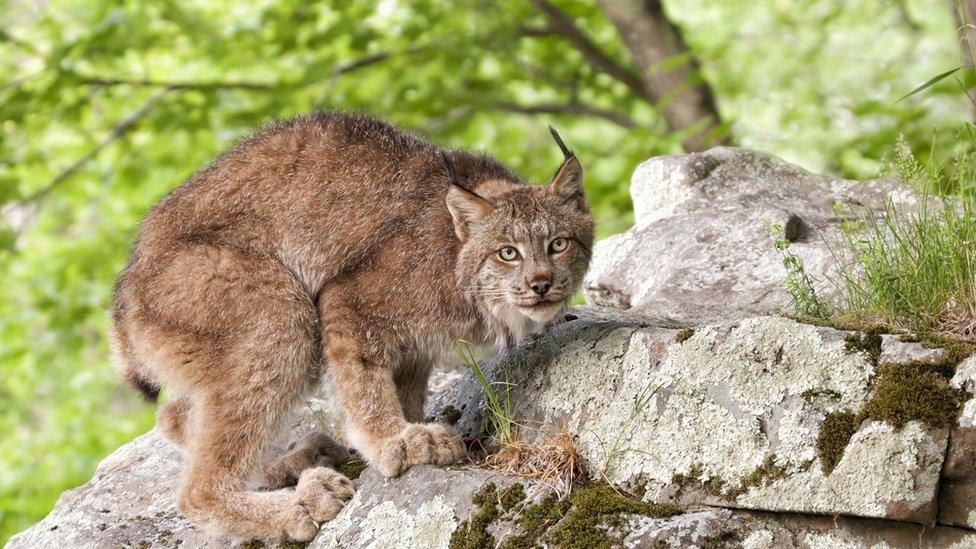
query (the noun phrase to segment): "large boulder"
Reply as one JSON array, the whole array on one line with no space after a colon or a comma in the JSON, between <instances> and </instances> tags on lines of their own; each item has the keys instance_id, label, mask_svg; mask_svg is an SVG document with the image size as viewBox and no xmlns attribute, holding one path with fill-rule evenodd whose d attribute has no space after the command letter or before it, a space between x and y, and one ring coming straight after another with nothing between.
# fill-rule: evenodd
<instances>
[{"instance_id":1,"label":"large boulder","mask_svg":"<svg viewBox=\"0 0 976 549\"><path fill-rule=\"evenodd\" d=\"M757 317L682 330L616 314L610 319L579 310L575 319L485 365L486 373L508 392L514 415L523 421L522 437L536 441L561 430L570 432L590 474L654 502L673 502L685 507L698 504L769 511L868 517L935 524L938 490L949 430L945 425L923 421L928 416L904 403L879 401L898 388L898 368L914 371L914 364L889 365L880 373L871 336L814 326L781 317ZM454 406L462 412L456 427L471 436L483 429L482 391L470 376L435 397L435 405ZM891 425L889 405L920 417ZM946 400L955 394L945 387Z\"/></svg>"},{"instance_id":2,"label":"large boulder","mask_svg":"<svg viewBox=\"0 0 976 549\"><path fill-rule=\"evenodd\" d=\"M790 300L783 284L786 272L766 225L780 225L791 243L790 251L801 258L809 274L822 279L834 263L830 248L823 238L839 225L838 206L844 214L883 212L885 199L901 200L910 194L904 185L894 181L849 181L813 174L768 155L739 148L717 148L701 153L651 158L640 165L633 174L630 188L636 225L628 231L596 243L592 267L584 283L584 294L589 304L627 309L646 314L702 321L715 321L788 311ZM829 285L819 289L831 297Z\"/></svg>"}]
</instances>

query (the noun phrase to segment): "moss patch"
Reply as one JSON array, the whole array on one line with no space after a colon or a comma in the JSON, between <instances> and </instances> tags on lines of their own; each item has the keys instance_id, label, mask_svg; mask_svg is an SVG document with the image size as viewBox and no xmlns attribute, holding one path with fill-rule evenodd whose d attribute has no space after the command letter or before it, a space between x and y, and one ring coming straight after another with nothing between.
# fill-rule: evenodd
<instances>
[{"instance_id":1,"label":"moss patch","mask_svg":"<svg viewBox=\"0 0 976 549\"><path fill-rule=\"evenodd\" d=\"M358 479L362 472L367 467L367 463L363 460L357 459L351 459L337 466L337 471L352 480Z\"/></svg>"},{"instance_id":2,"label":"moss patch","mask_svg":"<svg viewBox=\"0 0 976 549\"><path fill-rule=\"evenodd\" d=\"M803 392L800 395L805 401L810 402L821 399L835 401L840 400L842 396L838 391L830 389L819 388L817 389L810 389Z\"/></svg>"},{"instance_id":3,"label":"moss patch","mask_svg":"<svg viewBox=\"0 0 976 549\"><path fill-rule=\"evenodd\" d=\"M625 514L634 514L655 517L670 517L681 513L681 509L669 504L657 504L634 501L614 491L607 486L594 484L582 487L572 493L569 499L570 510L549 534L546 540L559 547L572 548L606 547L619 545L621 540L613 538L609 530L620 525Z\"/></svg>"},{"instance_id":4,"label":"moss patch","mask_svg":"<svg viewBox=\"0 0 976 549\"><path fill-rule=\"evenodd\" d=\"M845 337L845 349L849 352L864 351L872 361L876 362L881 353L882 339L880 333L873 331L865 333L856 333L850 334Z\"/></svg>"},{"instance_id":5,"label":"moss patch","mask_svg":"<svg viewBox=\"0 0 976 549\"><path fill-rule=\"evenodd\" d=\"M863 418L860 414L855 414L848 411L829 413L821 424L816 444L817 453L820 459L820 466L823 473L828 476L840 461L851 438L857 430Z\"/></svg>"},{"instance_id":6,"label":"moss patch","mask_svg":"<svg viewBox=\"0 0 976 549\"><path fill-rule=\"evenodd\" d=\"M490 525L500 515L497 504L498 498L497 487L492 483L488 483L472 498L472 503L478 506L470 520L458 527L452 535L449 545L449 549L491 549L495 547L496 543L494 538L487 530Z\"/></svg>"},{"instance_id":7,"label":"moss patch","mask_svg":"<svg viewBox=\"0 0 976 549\"><path fill-rule=\"evenodd\" d=\"M919 420L933 427L946 427L952 425L963 403L964 393L948 384L954 371L950 365L940 365L913 364L885 366L880 367L871 398L864 407L864 413L872 419L900 427L912 420Z\"/></svg>"},{"instance_id":8,"label":"moss patch","mask_svg":"<svg viewBox=\"0 0 976 549\"><path fill-rule=\"evenodd\" d=\"M725 480L717 476L712 476L706 481L701 480L703 473L701 466L698 464L693 464L690 470L685 474L677 474L672 477L671 483L683 488L691 486L708 494L718 497L725 497L723 492L726 484Z\"/></svg>"},{"instance_id":9,"label":"moss patch","mask_svg":"<svg viewBox=\"0 0 976 549\"><path fill-rule=\"evenodd\" d=\"M859 412L843 411L829 414L821 425L816 445L822 471L828 476L840 461L851 438L865 419L881 422L900 428L910 421L917 420L933 428L949 427L954 424L963 403L967 397L966 393L951 386L949 382L953 374L954 367L949 363L936 365L918 364L879 366L869 400Z\"/></svg>"},{"instance_id":10,"label":"moss patch","mask_svg":"<svg viewBox=\"0 0 976 549\"><path fill-rule=\"evenodd\" d=\"M738 487L725 494L728 499L734 500L752 488L764 486L769 482L784 477L787 470L783 467L775 464L775 460L773 455L769 455L760 466L744 477Z\"/></svg>"},{"instance_id":11,"label":"moss patch","mask_svg":"<svg viewBox=\"0 0 976 549\"><path fill-rule=\"evenodd\" d=\"M523 510L521 516L517 522L521 533L508 538L502 546L503 549L519 549L536 546L538 538L567 513L570 505L568 501L559 501L555 495L549 495L539 502Z\"/></svg>"},{"instance_id":12,"label":"moss patch","mask_svg":"<svg viewBox=\"0 0 976 549\"><path fill-rule=\"evenodd\" d=\"M440 419L442 422L450 425L454 425L458 422L462 415L461 411L453 406L447 406L443 408L439 415Z\"/></svg>"},{"instance_id":13,"label":"moss patch","mask_svg":"<svg viewBox=\"0 0 976 549\"><path fill-rule=\"evenodd\" d=\"M525 499L526 495L522 484L517 483L510 486L503 491L500 497L500 503L503 512L508 512Z\"/></svg>"},{"instance_id":14,"label":"moss patch","mask_svg":"<svg viewBox=\"0 0 976 549\"><path fill-rule=\"evenodd\" d=\"M691 328L686 328L681 330L676 334L675 339L676 343L682 343L691 338L695 334L695 330Z\"/></svg>"}]
</instances>

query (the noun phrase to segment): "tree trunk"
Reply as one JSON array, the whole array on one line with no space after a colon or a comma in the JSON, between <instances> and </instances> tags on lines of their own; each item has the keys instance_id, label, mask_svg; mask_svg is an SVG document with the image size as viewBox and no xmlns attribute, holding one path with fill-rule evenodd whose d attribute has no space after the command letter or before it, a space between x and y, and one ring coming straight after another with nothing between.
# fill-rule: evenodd
<instances>
[{"instance_id":1,"label":"tree trunk","mask_svg":"<svg viewBox=\"0 0 976 549\"><path fill-rule=\"evenodd\" d=\"M633 59L648 97L660 108L664 119L671 131L691 131L683 144L687 151L699 151L712 144L720 144L723 138L710 136L720 122L720 117L710 88L701 76L698 64L687 48L679 29L667 19L660 0L597 0L601 9L609 18L621 36Z\"/></svg>"}]
</instances>

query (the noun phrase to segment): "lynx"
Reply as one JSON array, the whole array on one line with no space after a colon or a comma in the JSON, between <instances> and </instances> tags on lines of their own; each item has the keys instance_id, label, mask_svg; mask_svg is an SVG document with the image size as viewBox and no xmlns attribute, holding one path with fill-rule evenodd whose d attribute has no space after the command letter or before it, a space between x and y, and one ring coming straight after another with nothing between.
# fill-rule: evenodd
<instances>
[{"instance_id":1,"label":"lynx","mask_svg":"<svg viewBox=\"0 0 976 549\"><path fill-rule=\"evenodd\" d=\"M555 315L577 290L591 257L593 225L583 193L581 164L552 131L566 158L547 186L528 185L491 157L444 149L362 114L318 113L271 125L246 139L174 190L148 212L128 262L117 282L110 335L115 359L124 377L153 400L165 386L167 399L157 412L157 425L164 436L185 448L188 459L176 505L190 521L219 532L262 539L307 541L355 494L352 482L331 468L347 450L319 432L308 435L279 457L267 458L288 414L326 380L344 412L349 441L382 475L395 476L418 464L449 464L462 459L465 449L459 436L446 425L423 422L426 386L432 363L458 338L509 346Z\"/></svg>"}]
</instances>

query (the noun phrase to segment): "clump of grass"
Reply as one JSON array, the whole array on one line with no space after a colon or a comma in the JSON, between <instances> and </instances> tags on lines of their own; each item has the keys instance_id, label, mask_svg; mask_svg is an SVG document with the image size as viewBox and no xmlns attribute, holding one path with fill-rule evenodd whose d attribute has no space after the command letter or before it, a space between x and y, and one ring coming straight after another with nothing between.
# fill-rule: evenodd
<instances>
[{"instance_id":1,"label":"clump of grass","mask_svg":"<svg viewBox=\"0 0 976 549\"><path fill-rule=\"evenodd\" d=\"M901 205L886 201L884 216L862 215L842 224L840 234L841 249L849 260L839 271L839 281L845 298L844 315L867 322L880 320L897 329L929 332L961 339L972 339L976 334L976 198L967 192L960 194L939 194L946 191L968 189L976 178L972 164L976 157L968 156L958 160L952 171L925 167L917 161L905 143L901 141L892 160L888 162L886 172L918 190L919 198L916 204Z\"/></svg>"},{"instance_id":2,"label":"clump of grass","mask_svg":"<svg viewBox=\"0 0 976 549\"><path fill-rule=\"evenodd\" d=\"M576 452L575 442L569 433L563 432L554 436L546 438L539 442L528 443L518 440L512 441L487 457L483 465L488 468L502 473L515 475L533 480L550 488L561 497L569 494L576 480L586 474Z\"/></svg>"},{"instance_id":3,"label":"clump of grass","mask_svg":"<svg viewBox=\"0 0 976 549\"><path fill-rule=\"evenodd\" d=\"M518 425L512 415L509 383L504 383L504 395L498 395L478 364L467 341L458 341L454 346L454 351L475 376L484 391L486 404L486 430L491 434L494 443L493 452L487 456L481 466L502 473L516 475L547 485L562 497L569 493L575 481L584 471L575 449L575 442L571 434L565 431L532 443L521 440L518 433Z\"/></svg>"},{"instance_id":4,"label":"clump of grass","mask_svg":"<svg viewBox=\"0 0 976 549\"><path fill-rule=\"evenodd\" d=\"M452 348L462 362L471 370L481 386L485 395L487 416L486 421L486 426L500 447L504 447L515 442L517 438L517 426L512 417L511 404L509 390L509 384L504 384L504 394L499 397L481 369L473 353L470 343L462 340L457 340Z\"/></svg>"},{"instance_id":5,"label":"clump of grass","mask_svg":"<svg viewBox=\"0 0 976 549\"><path fill-rule=\"evenodd\" d=\"M829 280L839 292L840 302L832 307L818 293L818 281L807 273L798 257L789 250L789 240L777 239L775 246L783 255L787 271L786 288L797 316L818 320L825 320L854 327L885 325L891 330L921 332L957 340L976 339L976 175L976 153L959 156L947 166L933 167L923 165L914 157L907 144L901 141L891 159L886 162L885 175L896 178L917 191L916 199L900 202L886 199L883 212L849 212L836 205L838 217L845 219L836 238L828 243L838 266L836 275ZM770 230L778 233L779 228L772 225Z\"/></svg>"}]
</instances>

